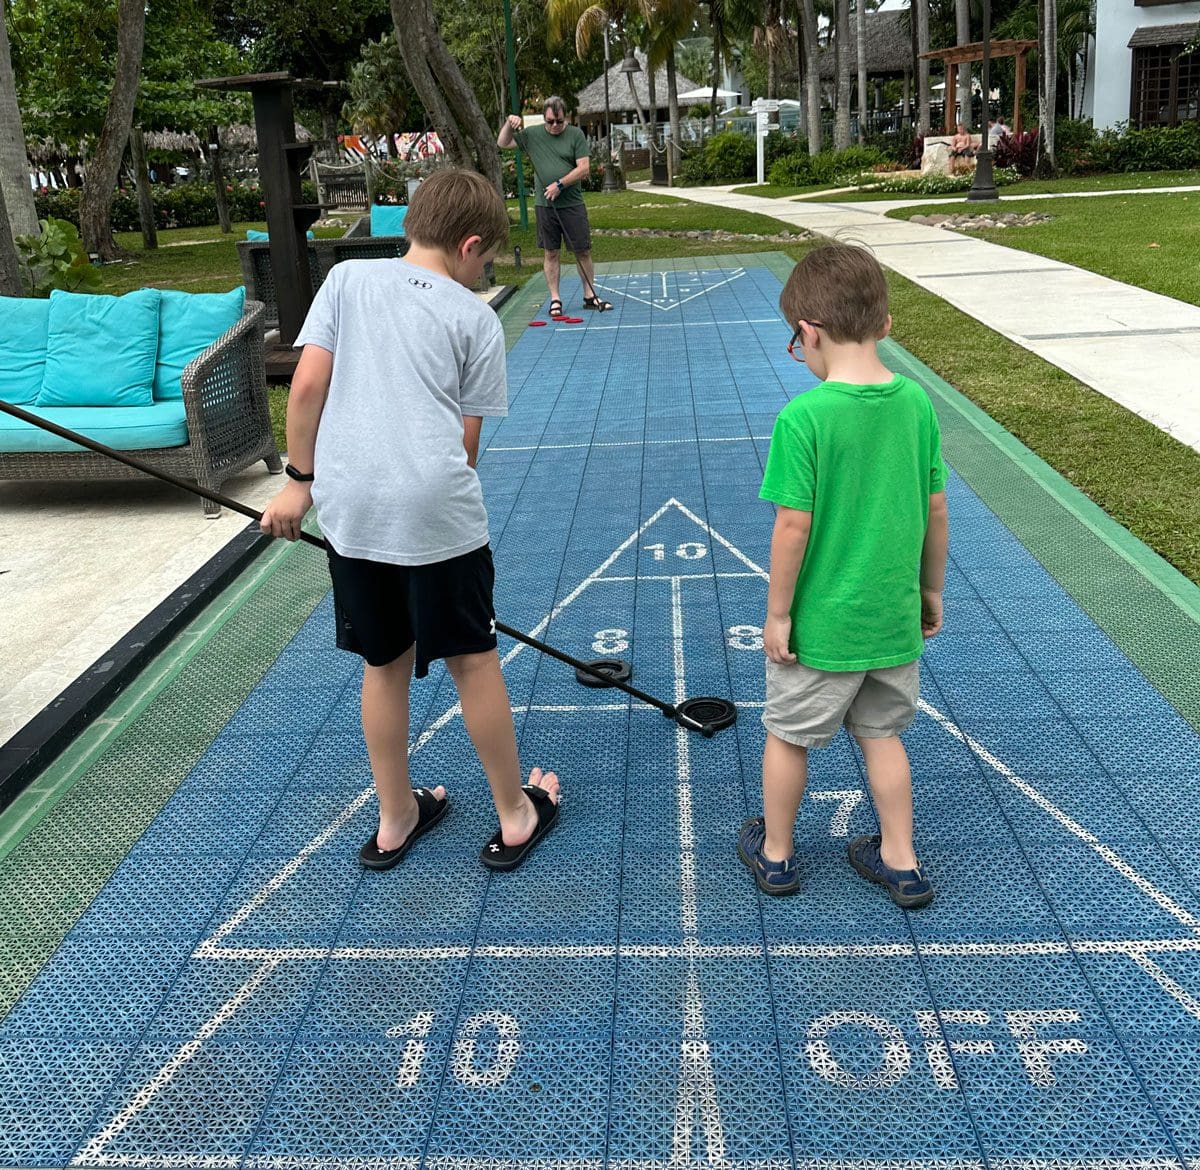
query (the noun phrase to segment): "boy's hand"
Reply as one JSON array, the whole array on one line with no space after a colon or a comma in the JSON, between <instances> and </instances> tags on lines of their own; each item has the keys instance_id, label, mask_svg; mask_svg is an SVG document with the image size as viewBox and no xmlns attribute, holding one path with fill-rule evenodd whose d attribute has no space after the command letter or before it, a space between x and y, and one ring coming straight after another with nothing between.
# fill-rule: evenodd
<instances>
[{"instance_id":1,"label":"boy's hand","mask_svg":"<svg viewBox=\"0 0 1200 1170\"><path fill-rule=\"evenodd\" d=\"M299 538L302 520L312 506L311 485L291 479L265 509L259 526L265 534L294 541Z\"/></svg>"},{"instance_id":2,"label":"boy's hand","mask_svg":"<svg viewBox=\"0 0 1200 1170\"><path fill-rule=\"evenodd\" d=\"M923 638L928 639L933 637L942 629L943 621L943 609L942 596L940 591L921 589L921 625Z\"/></svg>"},{"instance_id":3,"label":"boy's hand","mask_svg":"<svg viewBox=\"0 0 1200 1170\"><path fill-rule=\"evenodd\" d=\"M769 660L778 664L792 664L797 661L796 656L788 649L792 624L790 615L782 617L772 617L768 614L763 629L763 648Z\"/></svg>"}]
</instances>

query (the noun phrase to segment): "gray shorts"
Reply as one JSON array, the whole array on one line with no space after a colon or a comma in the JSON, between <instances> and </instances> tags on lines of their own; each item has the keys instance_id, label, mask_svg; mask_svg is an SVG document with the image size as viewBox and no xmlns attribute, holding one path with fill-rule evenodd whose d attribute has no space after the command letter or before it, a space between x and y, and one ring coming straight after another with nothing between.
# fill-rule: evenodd
<instances>
[{"instance_id":1,"label":"gray shorts","mask_svg":"<svg viewBox=\"0 0 1200 1170\"><path fill-rule=\"evenodd\" d=\"M905 730L915 717L919 695L919 661L867 671L832 672L815 669L800 663L778 664L766 660L766 698L762 720L768 731L786 742L803 747L825 747L844 723L848 733L865 738L888 738Z\"/></svg>"},{"instance_id":2,"label":"gray shorts","mask_svg":"<svg viewBox=\"0 0 1200 1170\"><path fill-rule=\"evenodd\" d=\"M564 240L573 254L590 251L590 226L586 206L581 203L560 208L539 206L535 208L537 245L545 250L560 251Z\"/></svg>"}]
</instances>

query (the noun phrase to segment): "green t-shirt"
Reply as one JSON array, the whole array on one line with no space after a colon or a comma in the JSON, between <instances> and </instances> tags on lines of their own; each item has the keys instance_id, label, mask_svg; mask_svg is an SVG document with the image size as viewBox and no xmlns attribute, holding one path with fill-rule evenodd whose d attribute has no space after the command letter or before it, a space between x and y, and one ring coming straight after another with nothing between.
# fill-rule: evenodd
<instances>
[{"instance_id":1,"label":"green t-shirt","mask_svg":"<svg viewBox=\"0 0 1200 1170\"><path fill-rule=\"evenodd\" d=\"M928 518L929 495L944 490L946 479L936 415L924 389L907 377L897 376L889 383L864 386L826 381L788 402L775 422L760 498L812 514L811 529L791 609L791 650L805 666L832 671L868 670L911 662L921 656L923 644L920 626L920 562Z\"/></svg>"},{"instance_id":2,"label":"green t-shirt","mask_svg":"<svg viewBox=\"0 0 1200 1170\"><path fill-rule=\"evenodd\" d=\"M543 188L576 168L578 159L589 156L587 138L579 127L568 124L558 135L553 135L542 125L535 125L515 133L514 138L522 150L529 155L536 175L536 206L548 206ZM584 203L581 185L575 182L566 186L556 198L555 203L560 207L576 206Z\"/></svg>"}]
</instances>

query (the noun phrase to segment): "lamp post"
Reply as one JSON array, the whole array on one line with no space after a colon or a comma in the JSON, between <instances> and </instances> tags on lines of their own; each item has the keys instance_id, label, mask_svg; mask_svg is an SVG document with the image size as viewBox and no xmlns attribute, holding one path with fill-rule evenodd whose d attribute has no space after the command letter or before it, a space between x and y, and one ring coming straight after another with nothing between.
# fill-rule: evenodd
<instances>
[{"instance_id":1,"label":"lamp post","mask_svg":"<svg viewBox=\"0 0 1200 1170\"><path fill-rule=\"evenodd\" d=\"M619 191L619 185L613 172L611 142L611 119L609 81L610 57L609 26L608 15L605 11L604 38L604 88L605 110L605 140L604 171L602 191L608 193Z\"/></svg>"},{"instance_id":2,"label":"lamp post","mask_svg":"<svg viewBox=\"0 0 1200 1170\"><path fill-rule=\"evenodd\" d=\"M981 78L982 85L981 148L977 156L973 181L967 199L974 202L993 202L1000 198L994 181L993 160L988 125L990 113L990 31L991 9L990 0L982 0L982 16L983 20Z\"/></svg>"},{"instance_id":3,"label":"lamp post","mask_svg":"<svg viewBox=\"0 0 1200 1170\"><path fill-rule=\"evenodd\" d=\"M641 72L641 67L632 48L626 50L626 53L618 70L630 81L633 74ZM634 91L634 100L640 107L640 102ZM618 186L624 187L623 177Z\"/></svg>"},{"instance_id":4,"label":"lamp post","mask_svg":"<svg viewBox=\"0 0 1200 1170\"><path fill-rule=\"evenodd\" d=\"M517 92L513 27L510 0L504 0L503 7L505 30L507 71L509 82L511 113L520 114L520 104ZM523 166L522 152L518 146L515 156L515 173L519 205L519 225L522 230L528 228L528 215Z\"/></svg>"}]
</instances>

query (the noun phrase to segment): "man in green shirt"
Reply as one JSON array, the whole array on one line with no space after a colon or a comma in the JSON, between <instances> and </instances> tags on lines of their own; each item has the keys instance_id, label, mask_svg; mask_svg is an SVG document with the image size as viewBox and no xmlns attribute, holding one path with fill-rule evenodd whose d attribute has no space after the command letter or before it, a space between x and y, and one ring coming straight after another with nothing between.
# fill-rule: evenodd
<instances>
[{"instance_id":1,"label":"man in green shirt","mask_svg":"<svg viewBox=\"0 0 1200 1170\"><path fill-rule=\"evenodd\" d=\"M876 347L890 328L886 279L876 259L864 248L835 243L815 249L796 265L781 295L781 308L795 332L787 350L823 381L789 401L776 420L760 495L776 505L763 643L767 659L763 777L764 816L746 821L739 836L738 853L766 894L791 894L800 889L792 833L807 779L807 752L827 745L844 724L862 751L882 834L857 837L849 843L849 862L862 876L885 887L895 903L907 908L924 906L934 891L913 850L913 813L910 767L900 736L917 714L922 641L940 631L947 548L946 469L941 456L939 427L931 401L920 385L885 368Z\"/></svg>"},{"instance_id":2,"label":"man in green shirt","mask_svg":"<svg viewBox=\"0 0 1200 1170\"><path fill-rule=\"evenodd\" d=\"M529 156L535 173L537 243L543 250L543 268L551 296L549 313L553 319L564 316L560 295L560 251L563 238L575 256L585 291L583 308L601 311L612 309L612 304L596 296L590 246L590 230L581 184L590 172L590 158L586 137L579 128L567 123L564 102L559 96L550 96L544 102L544 124L524 129L520 115L509 115L501 128L497 141L502 149L518 147Z\"/></svg>"}]
</instances>

